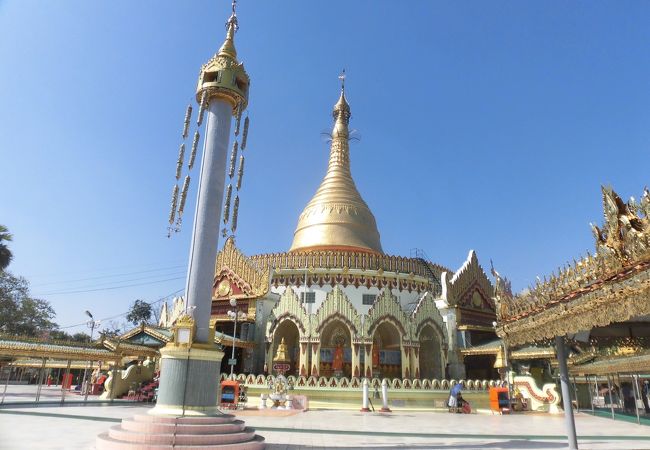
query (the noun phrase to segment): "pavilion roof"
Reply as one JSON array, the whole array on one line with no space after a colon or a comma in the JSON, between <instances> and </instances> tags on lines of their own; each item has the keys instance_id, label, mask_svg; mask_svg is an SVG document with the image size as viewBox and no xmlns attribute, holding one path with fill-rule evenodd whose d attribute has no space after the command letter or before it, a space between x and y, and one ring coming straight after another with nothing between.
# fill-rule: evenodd
<instances>
[{"instance_id":1,"label":"pavilion roof","mask_svg":"<svg viewBox=\"0 0 650 450\"><path fill-rule=\"evenodd\" d=\"M23 337L14 337L2 336L0 340L0 357L17 357L40 358L91 361L105 361L114 360L126 356L158 356L157 350L148 347L124 343L107 339L93 343L79 343L59 341L49 341Z\"/></svg>"},{"instance_id":2,"label":"pavilion roof","mask_svg":"<svg viewBox=\"0 0 650 450\"><path fill-rule=\"evenodd\" d=\"M220 332L215 332L215 343L222 345L224 347L233 347L233 336ZM255 342L250 341L246 341L239 338L234 338L234 343L235 347L242 348L254 348Z\"/></svg>"},{"instance_id":3,"label":"pavilion roof","mask_svg":"<svg viewBox=\"0 0 650 450\"><path fill-rule=\"evenodd\" d=\"M610 357L599 359L590 363L579 365L573 365L570 369L571 373L577 375L600 375L616 373L647 373L650 369L650 352L639 354L640 355Z\"/></svg>"},{"instance_id":4,"label":"pavilion roof","mask_svg":"<svg viewBox=\"0 0 650 450\"><path fill-rule=\"evenodd\" d=\"M169 342L173 338L173 334L172 330L166 327L157 326L149 324L142 323L142 324L131 329L127 331L120 336L120 340L127 340L141 333L147 334L159 340L165 342Z\"/></svg>"},{"instance_id":5,"label":"pavilion roof","mask_svg":"<svg viewBox=\"0 0 650 450\"><path fill-rule=\"evenodd\" d=\"M509 289L509 282L497 275L497 335L506 339L509 345L522 344L576 333L650 314L650 216L650 192L646 189L639 204L633 198L625 204L611 188L602 187L605 222L602 230L592 224L597 253L583 258L546 279L520 294L513 296Z\"/></svg>"},{"instance_id":6,"label":"pavilion roof","mask_svg":"<svg viewBox=\"0 0 650 450\"><path fill-rule=\"evenodd\" d=\"M549 346L538 346L532 345L516 349L511 349L509 356L512 360L533 359L555 359L555 351L553 347ZM492 341L468 348L461 349L461 353L466 356L485 355L495 355L503 350L503 342L500 338L496 340Z\"/></svg>"}]
</instances>

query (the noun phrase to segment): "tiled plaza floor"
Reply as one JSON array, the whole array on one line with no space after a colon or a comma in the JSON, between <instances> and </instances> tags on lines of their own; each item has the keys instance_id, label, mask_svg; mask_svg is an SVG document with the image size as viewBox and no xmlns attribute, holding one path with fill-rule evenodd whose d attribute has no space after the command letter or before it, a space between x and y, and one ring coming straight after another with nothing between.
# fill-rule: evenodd
<instances>
[{"instance_id":1,"label":"tiled plaza floor","mask_svg":"<svg viewBox=\"0 0 650 450\"><path fill-rule=\"evenodd\" d=\"M335 448L347 449L366 448L461 449L567 449L563 417L538 414L502 416L485 414L457 415L444 413L397 411L391 414L363 413L352 411L320 410L285 416L258 415L250 411L240 417L265 437L269 449ZM0 409L0 449L14 450L27 449L93 449L96 436L124 418L147 411L147 406L124 404L104 406L90 404L86 406L44 406L34 407L7 405ZM576 421L581 449L650 449L650 427L578 413Z\"/></svg>"}]
</instances>

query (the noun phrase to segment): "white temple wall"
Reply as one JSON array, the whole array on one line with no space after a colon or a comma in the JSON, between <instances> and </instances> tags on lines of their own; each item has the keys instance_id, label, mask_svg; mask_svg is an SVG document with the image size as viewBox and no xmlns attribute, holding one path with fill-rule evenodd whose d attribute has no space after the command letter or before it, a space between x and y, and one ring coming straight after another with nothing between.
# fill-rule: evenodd
<instances>
[{"instance_id":1,"label":"white temple wall","mask_svg":"<svg viewBox=\"0 0 650 450\"><path fill-rule=\"evenodd\" d=\"M357 287L348 285L347 287L339 286L355 308L359 314L367 314L372 305L363 305L363 294L369 294L379 296L381 292L380 288L374 287L368 288L364 286ZM315 313L325 300L327 295L333 290L333 286L327 285L322 287L315 285L307 288L306 292L315 292L315 303L311 304L309 303L305 305L308 314ZM398 289L391 289L392 294L399 297L402 308L406 308L410 303L417 303L422 294L419 294L415 291L409 292L406 290L402 290L398 293ZM271 286L271 292L281 295L285 292L287 286L279 286L277 287ZM294 292L299 296L305 291L305 287L293 287Z\"/></svg>"}]
</instances>

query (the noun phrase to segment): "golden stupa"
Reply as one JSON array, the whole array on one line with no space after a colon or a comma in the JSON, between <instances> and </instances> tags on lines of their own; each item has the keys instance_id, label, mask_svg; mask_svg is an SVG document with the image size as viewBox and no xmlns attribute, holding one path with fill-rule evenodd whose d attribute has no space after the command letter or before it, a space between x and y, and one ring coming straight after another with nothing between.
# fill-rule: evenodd
<instances>
[{"instance_id":1,"label":"golden stupa","mask_svg":"<svg viewBox=\"0 0 650 450\"><path fill-rule=\"evenodd\" d=\"M383 253L379 234L374 216L359 193L351 176L349 148L349 130L350 108L345 96L344 86L342 86L340 97L333 110L334 124L327 172L317 191L300 216L290 251L331 250L347 250Z\"/></svg>"}]
</instances>

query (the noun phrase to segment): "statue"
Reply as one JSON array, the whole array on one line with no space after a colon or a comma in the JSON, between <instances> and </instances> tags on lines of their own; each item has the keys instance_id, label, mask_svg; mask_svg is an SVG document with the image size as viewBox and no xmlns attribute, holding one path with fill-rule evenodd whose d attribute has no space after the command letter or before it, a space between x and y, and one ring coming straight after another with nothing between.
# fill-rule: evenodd
<instances>
[{"instance_id":1,"label":"statue","mask_svg":"<svg viewBox=\"0 0 650 450\"><path fill-rule=\"evenodd\" d=\"M373 342L372 353L372 367L375 368L379 367L380 360L380 356L379 345L375 342L374 344Z\"/></svg>"},{"instance_id":2,"label":"statue","mask_svg":"<svg viewBox=\"0 0 650 450\"><path fill-rule=\"evenodd\" d=\"M282 362L290 362L289 355L288 357L287 345L286 345L284 337L282 337L281 341L277 348L275 358L274 356L273 361Z\"/></svg>"},{"instance_id":3,"label":"statue","mask_svg":"<svg viewBox=\"0 0 650 450\"><path fill-rule=\"evenodd\" d=\"M343 349L340 342L334 350L332 368L335 372L339 372L342 371L343 365Z\"/></svg>"}]
</instances>

